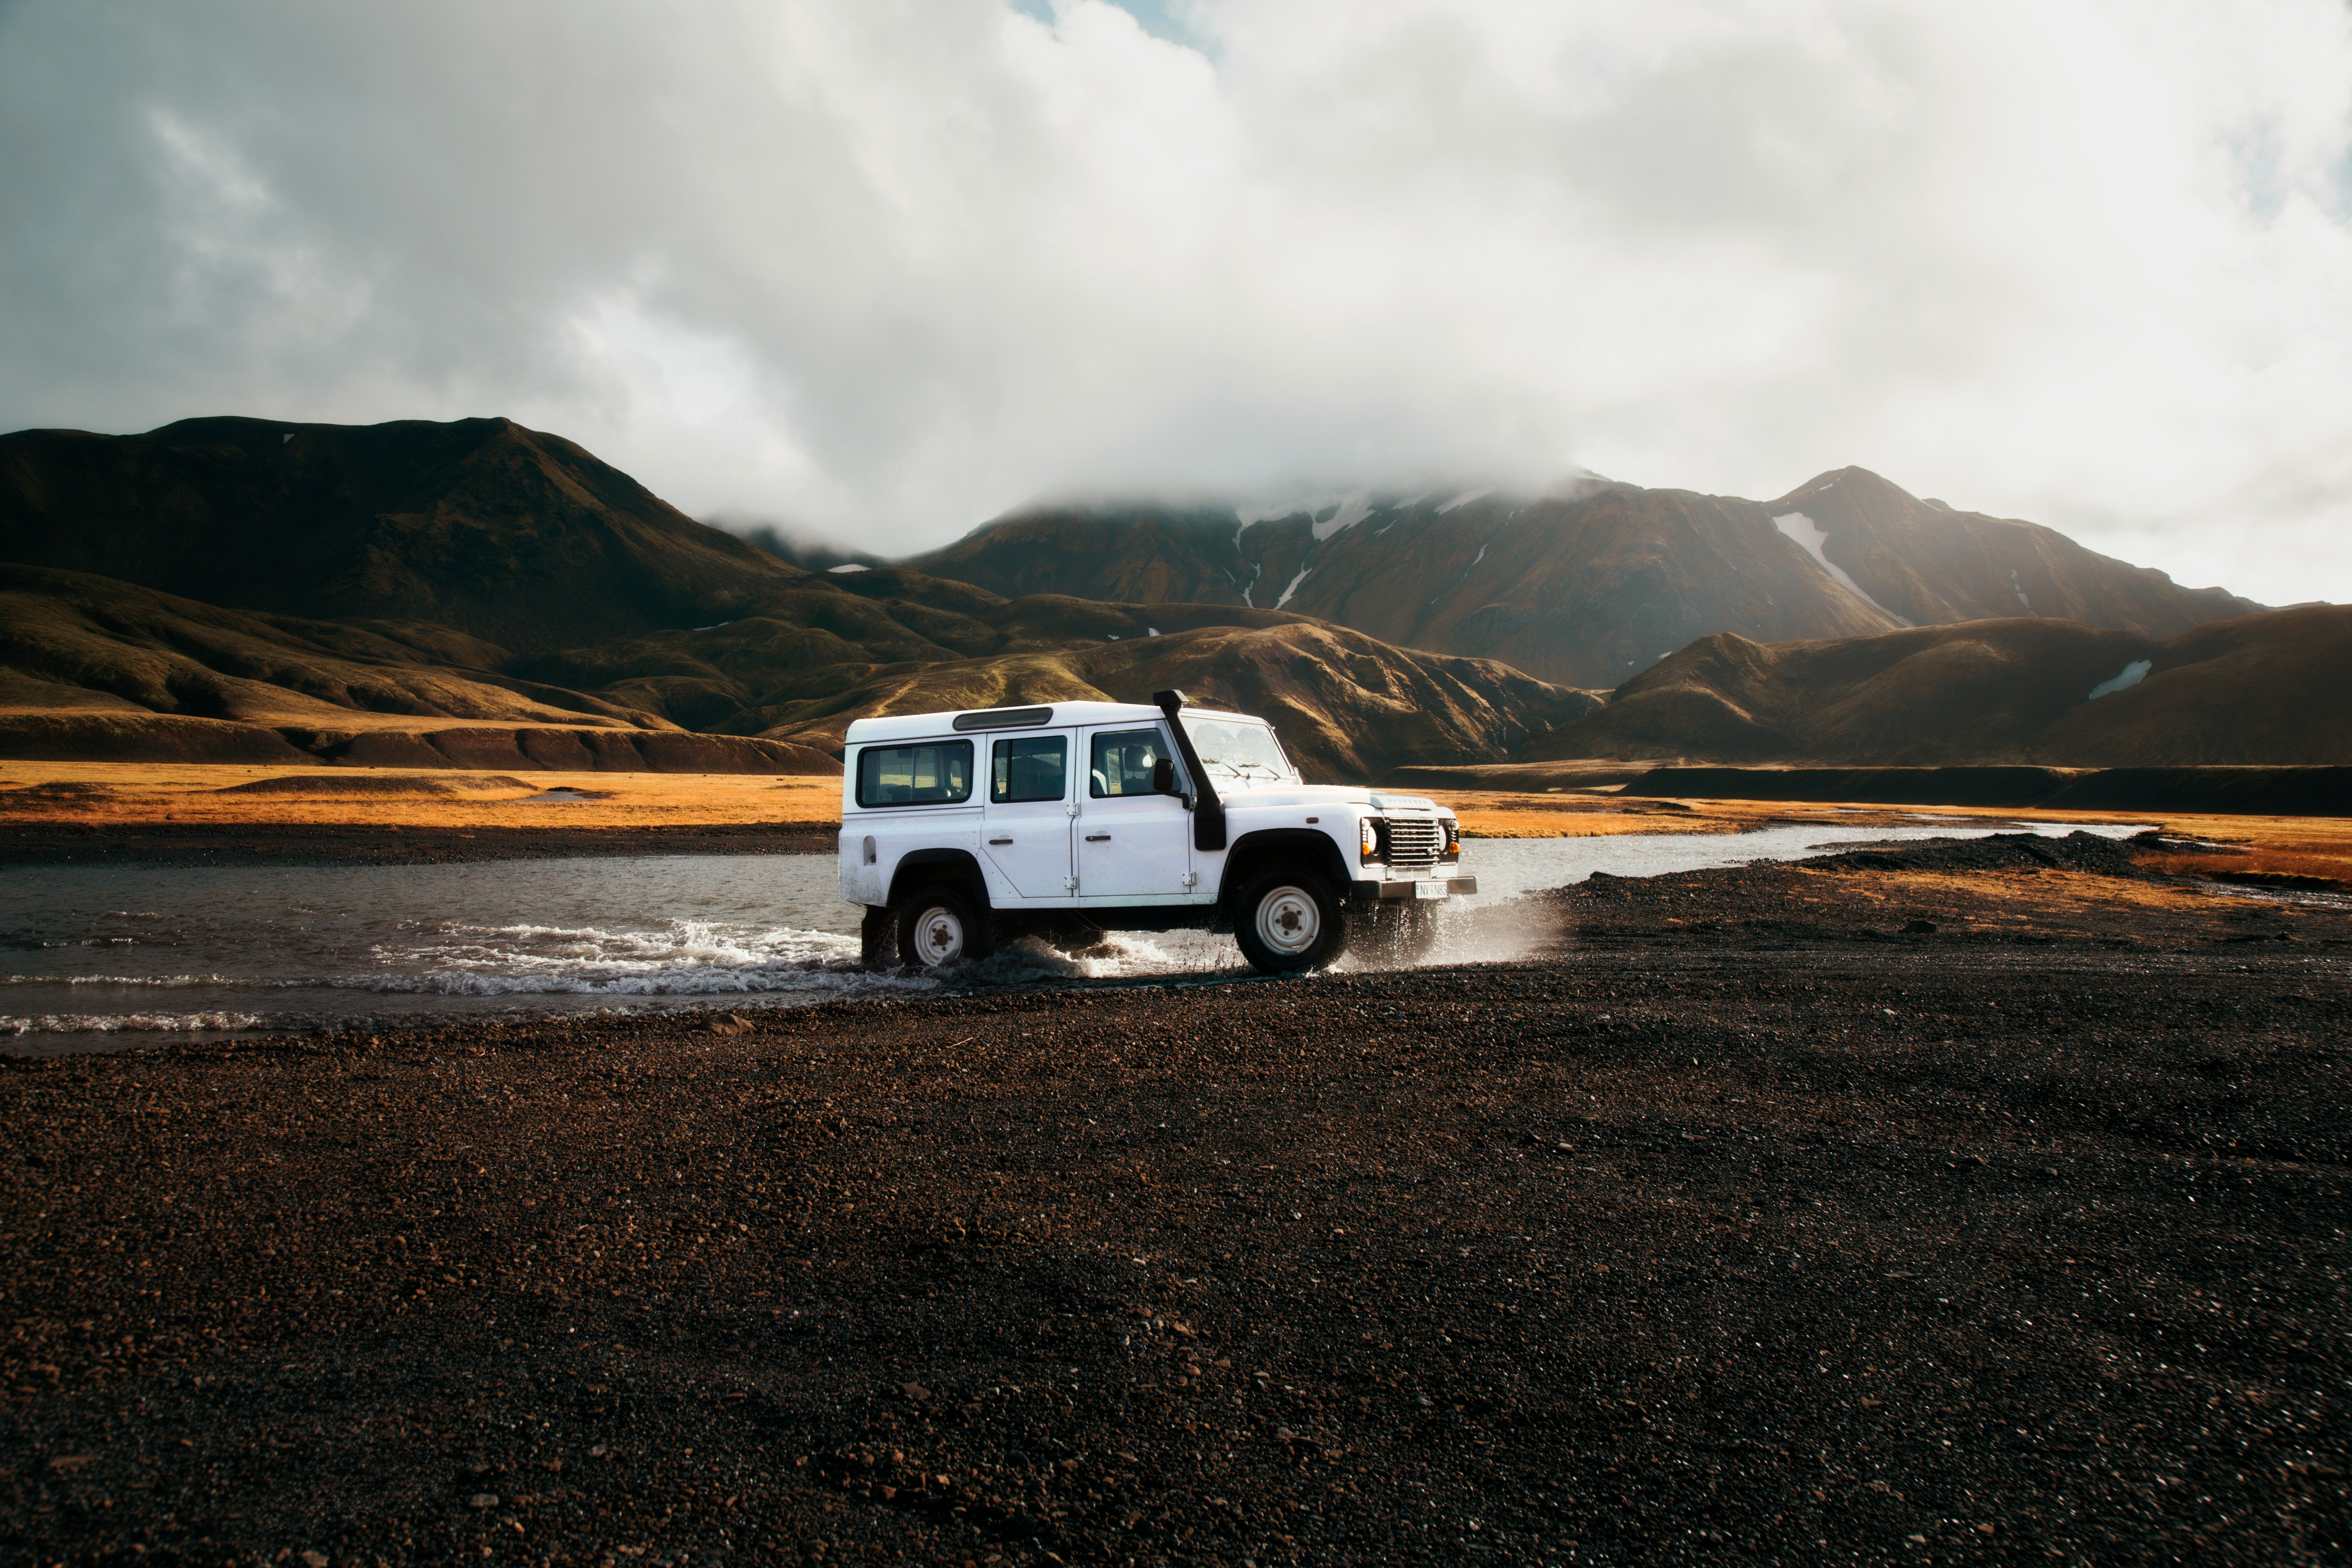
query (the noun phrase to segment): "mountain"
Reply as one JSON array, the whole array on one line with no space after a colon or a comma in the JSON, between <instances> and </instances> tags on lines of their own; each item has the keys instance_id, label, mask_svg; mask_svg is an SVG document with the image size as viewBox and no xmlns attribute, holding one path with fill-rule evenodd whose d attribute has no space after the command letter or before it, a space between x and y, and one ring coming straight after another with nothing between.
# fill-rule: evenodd
<instances>
[{"instance_id":1,"label":"mountain","mask_svg":"<svg viewBox=\"0 0 2352 1568\"><path fill-rule=\"evenodd\" d=\"M1956 512L1848 468L1768 504L1585 479L1547 494L1341 495L1262 507L1062 507L1017 514L898 568L850 558L813 573L686 516L572 443L499 418L352 427L212 417L127 437L27 430L0 443L0 751L21 756L298 754L310 761L525 765L825 767L851 720L872 713L1087 697L1139 698L1165 686L1268 715L1317 777L1378 778L1392 768L1564 756L1799 757L1885 762L2075 751L2287 761L2332 743L2316 720L2305 745L2277 696L2321 678L2334 643L2279 641L2304 612L2228 622L2245 603L2091 553L2045 528ZM2157 674L2092 704L2081 693L2143 658ZM1987 619L2014 607L2084 620ZM1966 623L1892 631L1902 619Z\"/></svg>"},{"instance_id":2,"label":"mountain","mask_svg":"<svg viewBox=\"0 0 2352 1568\"><path fill-rule=\"evenodd\" d=\"M803 773L829 770L824 753L790 745L688 734L663 717L600 698L499 673L505 651L436 626L384 622L341 624L237 612L90 574L0 564L0 755L23 758L262 763L326 761L401 765Z\"/></svg>"},{"instance_id":3,"label":"mountain","mask_svg":"<svg viewBox=\"0 0 2352 1568\"><path fill-rule=\"evenodd\" d=\"M1178 686L1199 703L1234 707L1274 720L1300 766L1316 779L1377 779L1393 767L1503 755L1517 742L1600 708L1599 694L1554 686L1493 661L1416 653L1286 612L1196 605L1119 605L1047 595L1012 599L908 571L880 570L845 575L845 591L716 627L668 631L516 661L509 668L545 681L586 689L694 725L838 751L849 722L877 714L1080 700L1147 700L1151 691Z\"/></svg>"},{"instance_id":4,"label":"mountain","mask_svg":"<svg viewBox=\"0 0 2352 1568\"><path fill-rule=\"evenodd\" d=\"M1823 475L1766 506L1776 525L1801 544L1818 534L1822 563L1843 574L1897 625L1918 626L2024 616L2065 619L2161 639L2208 622L2247 615L2265 607L2219 588L2181 589L2164 573L2095 554L2047 526L1955 510L1939 500L1920 500L1866 469L1852 468Z\"/></svg>"},{"instance_id":5,"label":"mountain","mask_svg":"<svg viewBox=\"0 0 2352 1568\"><path fill-rule=\"evenodd\" d=\"M841 545L833 541L769 522L727 517L715 516L705 521L740 537L766 552L795 567L813 573L827 573L838 568L866 569L889 565L887 558Z\"/></svg>"},{"instance_id":6,"label":"mountain","mask_svg":"<svg viewBox=\"0 0 2352 1568\"><path fill-rule=\"evenodd\" d=\"M0 560L108 576L235 608L327 619L383 618L433 622L513 649L561 647L636 630L727 620L812 576L729 533L696 522L572 443L497 418L344 426L213 416L182 421L140 436L35 429L0 437Z\"/></svg>"},{"instance_id":7,"label":"mountain","mask_svg":"<svg viewBox=\"0 0 2352 1568\"><path fill-rule=\"evenodd\" d=\"M2162 574L2095 554L2049 529L1923 502L1867 470L1848 468L1769 503L1584 479L1541 495L1471 488L1412 496L1339 493L1266 505L1082 503L1037 507L1009 515L903 565L1013 596L1041 592L1139 603L1186 602L1281 607L1326 619L1399 646L1502 660L1549 681L1609 689L1702 636L1728 631L1763 643L1864 635L1911 624L2034 613L2158 637L2261 607L2216 589L2182 590Z\"/></svg>"},{"instance_id":8,"label":"mountain","mask_svg":"<svg viewBox=\"0 0 2352 1568\"><path fill-rule=\"evenodd\" d=\"M2014 618L1767 646L1728 633L1705 638L1620 687L1603 708L1518 748L1518 760L1673 758L1725 763L1805 763L1907 766L2018 763L2096 768L2214 764L2352 764L2352 607L2320 605L2211 622L2163 639L2057 620Z\"/></svg>"},{"instance_id":9,"label":"mountain","mask_svg":"<svg viewBox=\"0 0 2352 1568\"><path fill-rule=\"evenodd\" d=\"M1201 605L1127 606L1043 595L1011 602L971 586L889 571L859 576L857 590L818 584L766 598L765 613L715 626L653 632L553 654L520 655L430 622L317 620L228 609L87 574L0 564L0 755L17 759L340 763L403 766L798 773L834 771L848 723L872 714L1078 699L1139 700L1172 683L1205 703L1242 704L1276 721L1299 763L1318 779L1376 779L1394 766L1457 763L1492 755L1600 706L1597 695L1557 688L1490 662L1412 653L1288 613Z\"/></svg>"}]
</instances>

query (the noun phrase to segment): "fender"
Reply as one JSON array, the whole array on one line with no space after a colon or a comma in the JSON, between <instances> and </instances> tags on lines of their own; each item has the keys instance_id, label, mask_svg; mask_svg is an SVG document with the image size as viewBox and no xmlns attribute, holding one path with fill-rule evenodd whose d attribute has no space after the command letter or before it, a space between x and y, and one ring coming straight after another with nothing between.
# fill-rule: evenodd
<instances>
[{"instance_id":1,"label":"fender","mask_svg":"<svg viewBox=\"0 0 2352 1568\"><path fill-rule=\"evenodd\" d=\"M991 908L984 879L976 858L968 850L935 847L914 850L900 858L895 868L888 894L890 907L894 908L915 888L928 883L943 881L956 884L971 896L978 911L985 912Z\"/></svg>"},{"instance_id":2,"label":"fender","mask_svg":"<svg viewBox=\"0 0 2352 1568\"><path fill-rule=\"evenodd\" d=\"M1217 903L1221 910L1240 891L1239 884L1261 867L1276 859L1301 859L1330 878L1335 894L1345 897L1352 885L1351 877L1332 837L1311 827L1267 828L1247 833L1238 839L1226 858Z\"/></svg>"}]
</instances>

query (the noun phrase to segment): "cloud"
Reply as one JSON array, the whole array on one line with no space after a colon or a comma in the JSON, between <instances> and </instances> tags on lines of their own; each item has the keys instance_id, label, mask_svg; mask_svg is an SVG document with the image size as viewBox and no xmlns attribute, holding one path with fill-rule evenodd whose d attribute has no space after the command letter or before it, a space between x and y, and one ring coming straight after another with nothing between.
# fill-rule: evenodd
<instances>
[{"instance_id":1,"label":"cloud","mask_svg":"<svg viewBox=\"0 0 2352 1568\"><path fill-rule=\"evenodd\" d=\"M2334 0L2102 5L1662 1L1633 8L1440 0L1171 0L1131 13L1096 0L862 0L857 4L187 4L30 0L0 12L0 423L133 430L198 412L348 421L500 412L577 438L694 512L770 517L887 551L921 547L1041 490L1363 480L1409 471L1531 479L1584 466L1640 482L1769 497L1827 468L1862 462L1922 494L2064 527L2095 546L2273 600L2352 595L2352 9Z\"/></svg>"}]
</instances>

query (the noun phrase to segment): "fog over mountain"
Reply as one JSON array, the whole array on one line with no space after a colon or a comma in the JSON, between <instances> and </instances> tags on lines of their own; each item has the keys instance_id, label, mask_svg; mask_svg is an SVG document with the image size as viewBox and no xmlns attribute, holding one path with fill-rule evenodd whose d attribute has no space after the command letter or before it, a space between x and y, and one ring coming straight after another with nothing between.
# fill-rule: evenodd
<instances>
[{"instance_id":1,"label":"fog over mountain","mask_svg":"<svg viewBox=\"0 0 2352 1568\"><path fill-rule=\"evenodd\" d=\"M1921 500L1864 468L1827 472L1772 502L1625 485L1591 475L1539 491L1454 483L1405 496L1364 489L1235 504L1083 501L1021 510L904 565L1010 595L1049 594L1120 601L1259 605L1326 618L1401 647L1498 659L1548 680L1603 689L1701 637L1725 631L1768 642L1861 635L1915 625L2017 616L2058 617L2158 637L2262 607L2220 587L2188 589L2158 572L2095 553L2052 529Z\"/></svg>"},{"instance_id":2,"label":"fog over mountain","mask_svg":"<svg viewBox=\"0 0 2352 1568\"><path fill-rule=\"evenodd\" d=\"M1433 472L1537 488L1581 466L1640 486L1753 497L1852 462L2001 516L2036 518L2096 551L2276 603L2352 595L2352 12L2336 0L2269 0L2225 7L1856 0L1571 7L1503 0L1175 0L1132 13L1099 0L801 0L683 7L206 0L164 6L25 0L0 7L0 426L129 432L226 412L317 424L500 416L579 441L692 515L762 519L885 556L940 546L982 520L1071 487L1269 492L1295 479L1396 489Z\"/></svg>"}]
</instances>

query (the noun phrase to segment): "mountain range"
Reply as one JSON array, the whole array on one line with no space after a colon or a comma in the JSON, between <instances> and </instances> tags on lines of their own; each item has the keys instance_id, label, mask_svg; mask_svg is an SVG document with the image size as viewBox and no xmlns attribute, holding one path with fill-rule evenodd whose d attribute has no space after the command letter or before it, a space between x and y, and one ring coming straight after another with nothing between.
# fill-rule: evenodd
<instances>
[{"instance_id":1,"label":"mountain range","mask_svg":"<svg viewBox=\"0 0 2352 1568\"><path fill-rule=\"evenodd\" d=\"M1900 766L2011 764L2110 767L2346 763L2352 752L2352 606L2311 605L2213 622L2164 639L2054 619L2016 617L1906 629L1864 637L1763 645L1729 633L1706 637L1619 687L1606 705L1520 747L1520 762L1594 758Z\"/></svg>"},{"instance_id":2,"label":"mountain range","mask_svg":"<svg viewBox=\"0 0 2352 1568\"><path fill-rule=\"evenodd\" d=\"M348 427L207 417L128 437L36 430L0 438L0 752L21 755L277 756L290 747L330 761L437 760L495 752L497 767L544 765L532 753L608 756L605 731L727 733L788 749L738 748L737 765L793 772L868 712L1143 695L1173 679L1204 703L1249 704L1276 720L1302 763L1323 776L1376 776L1396 766L1488 755L1599 706L1599 699L1492 662L1403 649L1295 614L1238 605L1137 605L1034 594L1015 598L909 571L807 572L688 518L573 444L500 419ZM677 756L681 742L638 739L632 749ZM583 731L556 745L550 725Z\"/></svg>"},{"instance_id":3,"label":"mountain range","mask_svg":"<svg viewBox=\"0 0 2352 1568\"><path fill-rule=\"evenodd\" d=\"M2049 528L1922 501L1870 471L1852 468L1824 475L1769 503L1583 478L1539 496L1473 487L1397 497L1360 491L1272 503L1180 507L1107 502L1023 509L903 565L1007 594L1051 593L1112 600L1271 605L1329 620L1399 646L1500 660L1544 679L1610 689L1699 637L1728 631L1764 643L1866 635L1903 626L2021 615L2066 618L2157 638L2263 607L2217 588L2182 589L2163 574L2095 553Z\"/></svg>"},{"instance_id":4,"label":"mountain range","mask_svg":"<svg viewBox=\"0 0 2352 1568\"><path fill-rule=\"evenodd\" d=\"M725 766L782 772L835 765L847 723L869 713L1103 697L1134 700L1166 686L1272 717L1311 776L1376 778L1394 768L1576 756L1737 761L2030 759L2089 765L2156 756L2240 761L2342 760L2343 611L2277 612L2089 552L2050 529L1923 501L1862 468L1839 469L1769 503L1580 479L1538 496L1474 487L1392 498L1364 490L1264 505L1095 503L1024 509L907 562L798 546L813 571L688 517L574 444L499 418L352 427L207 417L128 437L32 430L0 438L0 754L287 755L352 763L496 758L485 765Z\"/></svg>"}]
</instances>

